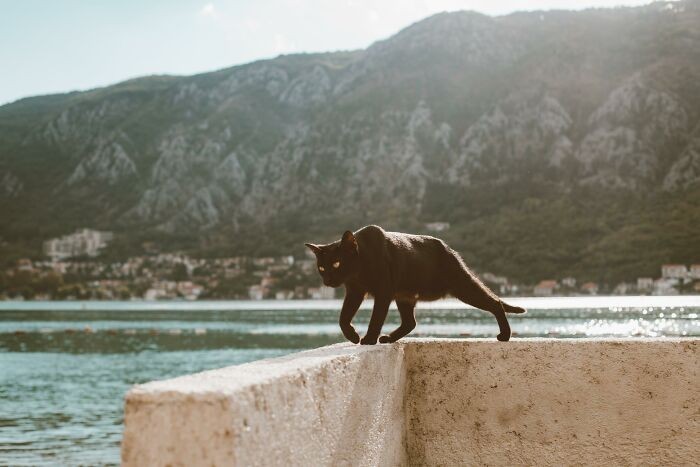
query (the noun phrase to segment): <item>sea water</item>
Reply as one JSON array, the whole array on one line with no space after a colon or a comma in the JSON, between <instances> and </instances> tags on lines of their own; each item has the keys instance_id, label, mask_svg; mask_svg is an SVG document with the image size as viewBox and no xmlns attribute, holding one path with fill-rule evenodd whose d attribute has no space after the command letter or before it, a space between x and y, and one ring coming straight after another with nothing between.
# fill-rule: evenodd
<instances>
[{"instance_id":1,"label":"sea water","mask_svg":"<svg viewBox=\"0 0 700 467\"><path fill-rule=\"evenodd\" d=\"M131 385L276 356L342 341L337 324L340 301L222 301L218 302L0 302L0 465L118 465L123 418L123 396ZM509 299L511 303L529 308L527 315L508 315L515 337L659 337L700 336L700 296L678 296L674 297L578 297ZM468 337L495 337L499 329L491 314L469 308L454 299L418 305L417 314L418 326L411 336ZM369 319L371 302L366 302L354 322L362 335ZM398 314L393 310L385 327L388 331L397 325Z\"/></svg>"}]
</instances>

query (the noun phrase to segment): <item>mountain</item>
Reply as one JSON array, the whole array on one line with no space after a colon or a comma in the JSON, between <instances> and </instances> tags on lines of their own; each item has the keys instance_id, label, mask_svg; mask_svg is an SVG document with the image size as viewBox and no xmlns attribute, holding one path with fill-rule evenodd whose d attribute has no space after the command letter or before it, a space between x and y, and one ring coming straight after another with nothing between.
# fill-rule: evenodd
<instances>
[{"instance_id":1,"label":"mountain","mask_svg":"<svg viewBox=\"0 0 700 467\"><path fill-rule=\"evenodd\" d=\"M290 55L190 77L151 76L85 92L28 98L0 107L0 232L4 244L0 253L7 261L19 255L39 255L41 241L83 227L114 230L118 238L109 255L138 254L144 241L155 241L165 249L184 249L207 255L301 253L301 241L332 239L344 230L374 222L393 229L421 231L427 221L448 221L452 227L444 236L473 266L527 281L570 275L607 282L657 273L661 262L700 262L700 1L688 0L628 8L516 13L498 18L467 12L438 13L360 51Z\"/></svg>"}]
</instances>

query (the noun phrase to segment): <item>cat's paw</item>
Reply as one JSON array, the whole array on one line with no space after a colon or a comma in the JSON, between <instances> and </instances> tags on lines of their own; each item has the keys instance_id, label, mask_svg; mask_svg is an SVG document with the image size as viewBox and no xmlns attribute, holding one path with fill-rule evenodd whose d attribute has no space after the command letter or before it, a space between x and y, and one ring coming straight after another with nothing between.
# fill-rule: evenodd
<instances>
[{"instance_id":1,"label":"cat's paw","mask_svg":"<svg viewBox=\"0 0 700 467\"><path fill-rule=\"evenodd\" d=\"M360 337L358 333L356 332L354 328L351 328L347 329L342 329L343 334L346 338L346 339L354 344L358 344L360 341Z\"/></svg>"},{"instance_id":2,"label":"cat's paw","mask_svg":"<svg viewBox=\"0 0 700 467\"><path fill-rule=\"evenodd\" d=\"M510 332L506 333L501 333L497 335L497 340L502 342L506 342L510 340L511 334Z\"/></svg>"},{"instance_id":3,"label":"cat's paw","mask_svg":"<svg viewBox=\"0 0 700 467\"><path fill-rule=\"evenodd\" d=\"M375 345L377 342L377 338L375 337L364 336L360 341L360 344L363 345Z\"/></svg>"},{"instance_id":4,"label":"cat's paw","mask_svg":"<svg viewBox=\"0 0 700 467\"><path fill-rule=\"evenodd\" d=\"M382 344L390 343L394 342L389 335L381 335L378 340L379 343Z\"/></svg>"}]
</instances>

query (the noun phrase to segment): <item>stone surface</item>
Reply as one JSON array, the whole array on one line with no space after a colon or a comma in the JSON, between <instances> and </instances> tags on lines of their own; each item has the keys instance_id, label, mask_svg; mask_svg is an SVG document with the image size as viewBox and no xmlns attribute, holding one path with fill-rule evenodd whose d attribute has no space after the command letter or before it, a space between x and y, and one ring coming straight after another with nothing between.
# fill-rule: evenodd
<instances>
[{"instance_id":1,"label":"stone surface","mask_svg":"<svg viewBox=\"0 0 700 467\"><path fill-rule=\"evenodd\" d=\"M514 340L505 345L492 341L418 341L405 346L407 377L406 407L408 456L411 465L690 465L700 457L700 402L698 391L698 340Z\"/></svg>"},{"instance_id":2,"label":"stone surface","mask_svg":"<svg viewBox=\"0 0 700 467\"><path fill-rule=\"evenodd\" d=\"M129 392L126 401L122 462L123 466L186 466L237 465L244 466L297 465L301 466L324 465L397 465L405 463L403 446L403 399L405 371L403 364L403 347L360 347L337 345L276 359L266 360L138 386Z\"/></svg>"},{"instance_id":3,"label":"stone surface","mask_svg":"<svg viewBox=\"0 0 700 467\"><path fill-rule=\"evenodd\" d=\"M700 406L697 393L699 361L697 339L592 340L584 339L515 339L508 343L475 339L408 339L397 344L367 347L341 344L282 357L136 386L127 394L122 459L123 465L505 465L638 464L690 465L700 456Z\"/></svg>"}]
</instances>

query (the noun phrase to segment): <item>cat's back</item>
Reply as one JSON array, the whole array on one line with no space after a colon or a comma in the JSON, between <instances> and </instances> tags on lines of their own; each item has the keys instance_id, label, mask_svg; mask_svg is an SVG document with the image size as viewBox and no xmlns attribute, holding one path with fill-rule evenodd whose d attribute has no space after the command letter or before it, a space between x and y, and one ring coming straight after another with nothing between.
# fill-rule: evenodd
<instances>
[{"instance_id":1,"label":"cat's back","mask_svg":"<svg viewBox=\"0 0 700 467\"><path fill-rule=\"evenodd\" d=\"M440 239L427 235L419 235L400 232L386 231L380 227L375 225L368 225L358 230L355 235L360 245L376 251L380 249L389 252L391 256L408 257L434 258L441 257L451 249Z\"/></svg>"},{"instance_id":2,"label":"cat's back","mask_svg":"<svg viewBox=\"0 0 700 467\"><path fill-rule=\"evenodd\" d=\"M441 239L427 235L410 234L399 232L384 232L388 242L396 249L407 253L420 255L425 254L437 254L442 255L448 247Z\"/></svg>"}]
</instances>

